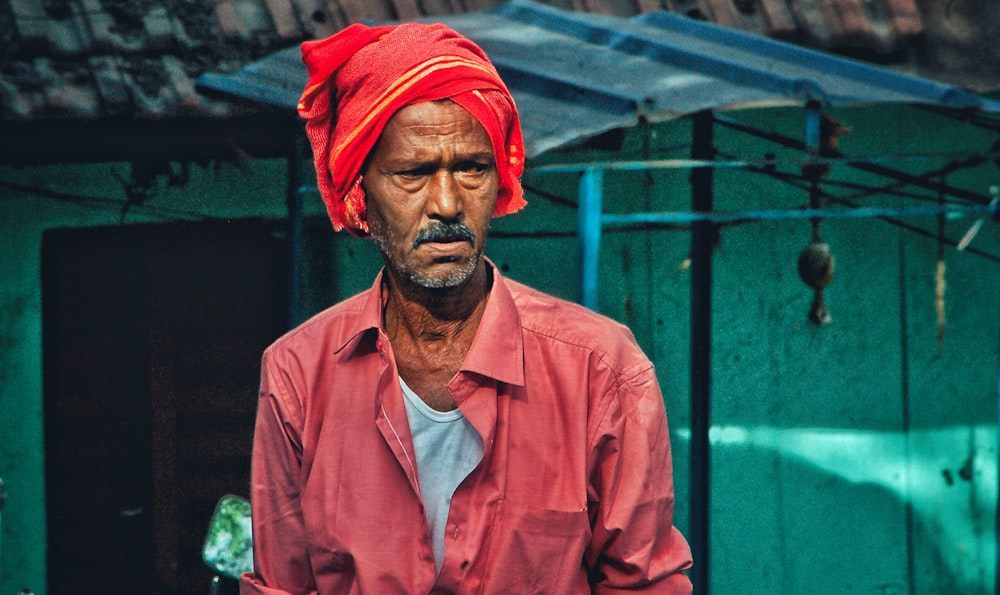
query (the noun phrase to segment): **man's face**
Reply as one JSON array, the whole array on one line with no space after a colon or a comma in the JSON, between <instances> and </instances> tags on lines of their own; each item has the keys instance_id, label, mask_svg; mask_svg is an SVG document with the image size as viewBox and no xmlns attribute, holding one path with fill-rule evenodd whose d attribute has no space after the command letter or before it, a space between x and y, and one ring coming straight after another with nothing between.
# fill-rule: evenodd
<instances>
[{"instance_id":1,"label":"man's face","mask_svg":"<svg viewBox=\"0 0 1000 595\"><path fill-rule=\"evenodd\" d=\"M369 158L364 174L369 231L379 246L392 276L429 288L443 288L459 286L468 280L480 264L491 217L496 203L499 185L494 154L489 136L476 119L458 104L446 100L411 105L399 110L388 122Z\"/></svg>"}]
</instances>

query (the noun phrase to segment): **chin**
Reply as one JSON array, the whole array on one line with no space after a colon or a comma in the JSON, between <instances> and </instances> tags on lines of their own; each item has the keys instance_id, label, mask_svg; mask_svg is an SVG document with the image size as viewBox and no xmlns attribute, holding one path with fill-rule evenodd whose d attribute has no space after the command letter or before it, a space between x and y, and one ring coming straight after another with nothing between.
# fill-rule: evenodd
<instances>
[{"instance_id":1,"label":"chin","mask_svg":"<svg viewBox=\"0 0 1000 595\"><path fill-rule=\"evenodd\" d=\"M400 271L403 276L411 282L426 289L449 289L461 286L468 282L473 276L480 263L480 257L468 260L443 263L437 263L431 266L431 270L420 271L412 269Z\"/></svg>"}]
</instances>

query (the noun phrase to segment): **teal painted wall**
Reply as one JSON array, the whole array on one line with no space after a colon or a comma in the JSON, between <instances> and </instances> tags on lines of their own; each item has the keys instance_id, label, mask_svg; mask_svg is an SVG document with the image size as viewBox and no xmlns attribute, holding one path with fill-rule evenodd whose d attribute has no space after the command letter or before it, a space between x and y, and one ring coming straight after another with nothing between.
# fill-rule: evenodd
<instances>
[{"instance_id":1,"label":"teal painted wall","mask_svg":"<svg viewBox=\"0 0 1000 595\"><path fill-rule=\"evenodd\" d=\"M0 531L0 593L17 593L27 587L37 595L46 594L46 519L45 512L41 297L41 236L46 229L81 226L118 225L125 196L115 176L128 176L128 164L113 164L34 168L0 167L0 199L3 205L0 229L5 239L0 265L0 475L5 483L6 500ZM259 161L241 168L226 164L217 169L191 168L192 180L185 189L161 187L158 195L142 208L130 209L125 220L128 224L200 217L281 217L284 212L284 161ZM11 185L78 197L76 201L40 197L37 193L18 191Z\"/></svg>"},{"instance_id":2,"label":"teal painted wall","mask_svg":"<svg viewBox=\"0 0 1000 595\"><path fill-rule=\"evenodd\" d=\"M996 447L998 352L1000 336L1000 264L972 254L945 250L947 324L939 344L934 303L937 242L878 220L828 220L820 228L837 259L837 276L825 293L834 324L820 329L805 321L812 293L798 278L794 262L812 233L807 220L727 225L714 257L712 421L711 584L713 593L992 593L995 574ZM45 593L45 537L39 253L42 231L53 227L116 224L123 194L110 171L128 172L120 163L95 166L20 169L0 168L0 182L106 199L108 204L71 204L0 187L5 207L0 227L8 247L0 266L0 473L8 485L0 546L0 594L27 587ZM678 525L685 530L688 516L689 336L689 272L682 267L690 242L686 229L606 232L601 253L600 311L628 324L656 364L670 418L674 446ZM571 300L576 296L576 209L531 193L524 213L495 221L488 253L507 275ZM226 217L282 217L286 169L281 161L263 161L248 169L192 170L193 180L184 189L170 189L126 217L128 224L160 219L159 208ZM832 114L853 129L840 143L851 156L895 155L989 148L996 136L908 108L841 109ZM308 236L306 308L311 312L368 286L380 262L372 244L331 232L321 219L311 219ZM605 211L689 210L687 170L607 174ZM721 167L716 173L716 209L793 209L805 205L805 191L760 175ZM686 158L689 124L682 121L631 132L618 156ZM736 111L729 116L793 136L802 136L801 110ZM773 146L720 128L715 143L722 154L758 160ZM991 163L966 173L948 175L947 182L985 194L1000 181L1000 171ZM526 185L574 202L576 181L574 174L529 175ZM997 224L987 222L972 246L1000 255ZM895 160L884 164L920 173L945 161ZM536 163L609 157L609 153L547 155ZM957 238L974 222L968 216L947 221L947 236ZM780 171L795 172L796 152L777 150ZM934 231L934 217L906 220ZM892 204L892 198L869 198L865 204ZM852 181L874 183L870 175L852 174ZM318 200L312 199L308 212L321 216ZM842 197L852 190L829 187Z\"/></svg>"}]
</instances>

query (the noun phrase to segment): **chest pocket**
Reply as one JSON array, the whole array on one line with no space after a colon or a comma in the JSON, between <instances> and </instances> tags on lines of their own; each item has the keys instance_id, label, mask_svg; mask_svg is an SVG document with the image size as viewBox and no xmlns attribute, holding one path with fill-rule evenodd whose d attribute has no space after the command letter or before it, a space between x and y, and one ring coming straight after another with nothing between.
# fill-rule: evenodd
<instances>
[{"instance_id":1,"label":"chest pocket","mask_svg":"<svg viewBox=\"0 0 1000 595\"><path fill-rule=\"evenodd\" d=\"M572 512L539 508L505 499L500 505L492 529L489 554L491 571L484 589L484 593L553 594L590 593L584 566L584 555L591 536L588 513L584 510Z\"/></svg>"}]
</instances>

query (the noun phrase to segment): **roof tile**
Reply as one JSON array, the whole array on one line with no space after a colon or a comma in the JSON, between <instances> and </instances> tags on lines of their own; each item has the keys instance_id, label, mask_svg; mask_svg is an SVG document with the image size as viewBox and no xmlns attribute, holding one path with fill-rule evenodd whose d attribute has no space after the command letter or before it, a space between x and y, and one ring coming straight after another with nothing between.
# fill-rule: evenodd
<instances>
[{"instance_id":1,"label":"roof tile","mask_svg":"<svg viewBox=\"0 0 1000 595\"><path fill-rule=\"evenodd\" d=\"M737 28L752 22L752 15L743 14L738 10L736 5L733 0L704 0L704 4L708 4L713 22L726 27Z\"/></svg>"},{"instance_id":2,"label":"roof tile","mask_svg":"<svg viewBox=\"0 0 1000 595\"><path fill-rule=\"evenodd\" d=\"M710 15L712 21L724 26L732 27L738 24L739 20L736 18L735 11L731 0L704 0L700 3L707 8L706 14Z\"/></svg>"},{"instance_id":3,"label":"roof tile","mask_svg":"<svg viewBox=\"0 0 1000 595\"><path fill-rule=\"evenodd\" d=\"M835 40L841 33L839 20L834 12L832 5L828 2L795 2L791 7L797 21L801 24L807 35L822 47L829 47L833 45Z\"/></svg>"},{"instance_id":4,"label":"roof tile","mask_svg":"<svg viewBox=\"0 0 1000 595\"><path fill-rule=\"evenodd\" d=\"M0 74L0 106L2 106L2 114L5 119L22 121L27 120L41 112L45 107L44 96L41 85L31 84L31 80L37 79L37 74L33 71L29 73L6 73ZM23 66L17 69L23 71L28 69Z\"/></svg>"},{"instance_id":5,"label":"roof tile","mask_svg":"<svg viewBox=\"0 0 1000 595\"><path fill-rule=\"evenodd\" d=\"M317 13L321 14L320 19L326 20L325 7L321 8L317 5L322 3L315 0L290 0L292 9L297 16L303 31L303 37L308 38L318 38L317 27L321 24L317 19Z\"/></svg>"},{"instance_id":6,"label":"roof tile","mask_svg":"<svg viewBox=\"0 0 1000 595\"><path fill-rule=\"evenodd\" d=\"M424 14L430 16L446 14L453 14L463 12L463 8L458 0L425 0L421 3L424 9ZM350 4L350 2L342 2L342 4Z\"/></svg>"},{"instance_id":7,"label":"roof tile","mask_svg":"<svg viewBox=\"0 0 1000 595\"><path fill-rule=\"evenodd\" d=\"M236 10L236 7L231 0L222 0L216 3L215 8L217 18L224 37L230 38L241 37L245 38L249 35L242 21Z\"/></svg>"},{"instance_id":8,"label":"roof tile","mask_svg":"<svg viewBox=\"0 0 1000 595\"><path fill-rule=\"evenodd\" d=\"M838 0L834 4L835 12L839 18L841 34L840 45L860 46L874 41L875 33L866 10L861 4L861 0Z\"/></svg>"},{"instance_id":9,"label":"roof tile","mask_svg":"<svg viewBox=\"0 0 1000 595\"><path fill-rule=\"evenodd\" d=\"M147 47L155 51L163 51L172 47L176 34L174 28L174 23L164 7L158 6L153 8L143 17L143 23ZM113 25L113 21L109 26Z\"/></svg>"},{"instance_id":10,"label":"roof tile","mask_svg":"<svg viewBox=\"0 0 1000 595\"><path fill-rule=\"evenodd\" d=\"M471 12L487 10L491 9L497 6L498 2L494 0L464 0L460 3L463 7L465 12Z\"/></svg>"},{"instance_id":11,"label":"roof tile","mask_svg":"<svg viewBox=\"0 0 1000 595\"><path fill-rule=\"evenodd\" d=\"M128 90L124 84L119 67L122 61L118 56L98 56L87 60L93 73L98 93L106 111L114 113L124 113L130 105L130 98Z\"/></svg>"},{"instance_id":12,"label":"roof tile","mask_svg":"<svg viewBox=\"0 0 1000 595\"><path fill-rule=\"evenodd\" d=\"M192 109L188 102L209 101L191 93L191 81L202 71L230 71L277 49L334 33L351 22L362 20L401 20L494 8L505 0L243 0L132 2L121 0L0 0L0 22L6 47L0 65L0 113L5 120L28 121L50 117L128 115L135 117L156 117ZM989 29L976 20L951 20L942 34L942 10L934 0L894 0L538 0L558 8L625 16L665 9L697 18L707 18L727 26L826 49L857 48L862 51L899 52L912 46L917 37L925 34L925 19L937 19L938 27L928 40L947 38L949 56L960 54L964 25L972 34ZM986 64L988 51L974 57ZM218 104L205 113L218 114ZM974 9L962 7L963 16Z\"/></svg>"},{"instance_id":13,"label":"roof tile","mask_svg":"<svg viewBox=\"0 0 1000 595\"><path fill-rule=\"evenodd\" d=\"M761 9L768 27L769 35L781 39L789 39L794 37L797 32L797 24L793 14L786 0L761 0Z\"/></svg>"},{"instance_id":14,"label":"roof tile","mask_svg":"<svg viewBox=\"0 0 1000 595\"><path fill-rule=\"evenodd\" d=\"M897 36L904 39L909 39L923 34L925 29L924 24L919 11L913 0L884 0L885 3L890 13L890 20Z\"/></svg>"},{"instance_id":15,"label":"roof tile","mask_svg":"<svg viewBox=\"0 0 1000 595\"><path fill-rule=\"evenodd\" d=\"M101 105L95 89L90 84L90 72L77 65L62 66L47 58L40 58L35 61L36 71L44 82L44 95L48 109L54 114L86 119L94 118L99 114Z\"/></svg>"},{"instance_id":16,"label":"roof tile","mask_svg":"<svg viewBox=\"0 0 1000 595\"><path fill-rule=\"evenodd\" d=\"M416 0L392 0L392 4L395 10L396 18L403 20L409 20L414 19L422 15L420 7Z\"/></svg>"},{"instance_id":17,"label":"roof tile","mask_svg":"<svg viewBox=\"0 0 1000 595\"><path fill-rule=\"evenodd\" d=\"M252 41L257 34L266 34L272 31L272 20L267 7L258 0L220 0L216 5L216 13L225 37L236 38L246 41Z\"/></svg>"},{"instance_id":18,"label":"roof tile","mask_svg":"<svg viewBox=\"0 0 1000 595\"><path fill-rule=\"evenodd\" d=\"M583 11L599 14L614 15L619 16L625 14L635 14L635 6L631 6L623 7L621 2L613 0L581 0L580 3Z\"/></svg>"},{"instance_id":19,"label":"roof tile","mask_svg":"<svg viewBox=\"0 0 1000 595\"><path fill-rule=\"evenodd\" d=\"M177 94L170 84L162 59L153 58L140 60L129 64L126 68L123 80L129 91L133 104L133 109L145 118L156 118L176 115Z\"/></svg>"},{"instance_id":20,"label":"roof tile","mask_svg":"<svg viewBox=\"0 0 1000 595\"><path fill-rule=\"evenodd\" d=\"M79 9L75 11L74 20L78 31L85 32L89 53L101 54L144 51L154 44L160 43L167 47L172 44L173 31L163 31L163 38L147 39L137 31L131 31L131 35L126 37L124 32L129 30L120 26L112 15L105 11L99 0L81 0Z\"/></svg>"},{"instance_id":21,"label":"roof tile","mask_svg":"<svg viewBox=\"0 0 1000 595\"><path fill-rule=\"evenodd\" d=\"M543 3L553 7L565 10L584 10L583 0L548 0ZM500 5L500 2L496 3Z\"/></svg>"},{"instance_id":22,"label":"roof tile","mask_svg":"<svg viewBox=\"0 0 1000 595\"><path fill-rule=\"evenodd\" d=\"M312 14L313 18L317 25L315 32L314 38L321 38L326 37L347 26L350 22L346 17L341 7L341 3L333 0L317 0L315 9Z\"/></svg>"},{"instance_id":23,"label":"roof tile","mask_svg":"<svg viewBox=\"0 0 1000 595\"><path fill-rule=\"evenodd\" d=\"M645 13L654 12L665 8L661 0L637 0L636 4L640 13Z\"/></svg>"},{"instance_id":24,"label":"roof tile","mask_svg":"<svg viewBox=\"0 0 1000 595\"><path fill-rule=\"evenodd\" d=\"M11 6L12 21L18 38L18 43L22 52L38 53L47 50L48 28L48 18L39 0L26 0L19 2L14 2Z\"/></svg>"},{"instance_id":25,"label":"roof tile","mask_svg":"<svg viewBox=\"0 0 1000 595\"><path fill-rule=\"evenodd\" d=\"M242 17L246 25L247 30L254 34L269 34L273 32L273 20L265 0L235 0L238 12Z\"/></svg>"},{"instance_id":26,"label":"roof tile","mask_svg":"<svg viewBox=\"0 0 1000 595\"><path fill-rule=\"evenodd\" d=\"M92 39L87 33L87 28L80 23L81 17L75 15L70 18L49 21L47 34L50 55L62 57L68 57L88 54L92 46Z\"/></svg>"},{"instance_id":27,"label":"roof tile","mask_svg":"<svg viewBox=\"0 0 1000 595\"><path fill-rule=\"evenodd\" d=\"M290 0L264 0L274 25L276 34L283 40L293 40L301 38L303 31L294 7Z\"/></svg>"},{"instance_id":28,"label":"roof tile","mask_svg":"<svg viewBox=\"0 0 1000 595\"><path fill-rule=\"evenodd\" d=\"M734 0L705 0L711 3L713 14L713 22L730 28L738 29L764 36L774 36L771 23L762 6L757 4L752 0L741 2Z\"/></svg>"},{"instance_id":29,"label":"roof tile","mask_svg":"<svg viewBox=\"0 0 1000 595\"><path fill-rule=\"evenodd\" d=\"M185 63L176 57L167 55L161 59L161 64L170 83L164 87L170 89L174 96L175 115L204 115L206 105L202 100L202 95L195 90L196 80L186 73Z\"/></svg>"},{"instance_id":30,"label":"roof tile","mask_svg":"<svg viewBox=\"0 0 1000 595\"><path fill-rule=\"evenodd\" d=\"M396 19L393 8L390 3L378 1L363 3L341 3L341 9L348 22L385 21Z\"/></svg>"},{"instance_id":31,"label":"roof tile","mask_svg":"<svg viewBox=\"0 0 1000 595\"><path fill-rule=\"evenodd\" d=\"M690 8L690 5L697 5L697 0L664 0L666 9L676 12L684 14L686 10Z\"/></svg>"}]
</instances>

